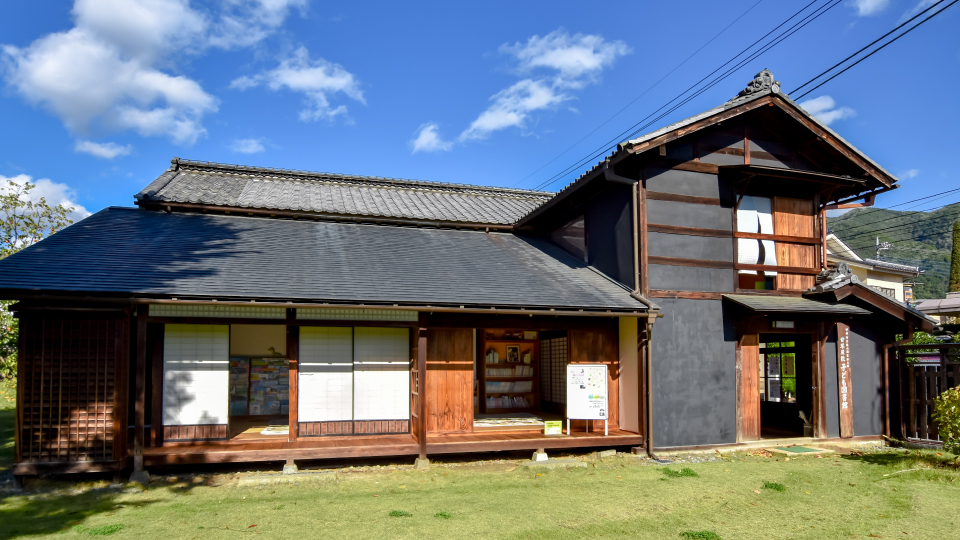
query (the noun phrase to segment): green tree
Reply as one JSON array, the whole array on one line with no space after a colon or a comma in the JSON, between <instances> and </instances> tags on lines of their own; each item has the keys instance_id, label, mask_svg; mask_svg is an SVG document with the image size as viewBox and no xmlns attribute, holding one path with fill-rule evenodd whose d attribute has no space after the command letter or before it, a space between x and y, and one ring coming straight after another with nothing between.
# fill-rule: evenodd
<instances>
[{"instance_id":1,"label":"green tree","mask_svg":"<svg viewBox=\"0 0 960 540\"><path fill-rule=\"evenodd\" d=\"M31 192L37 186L28 182L22 184L8 179L7 186L0 186L0 258L4 258L36 243L72 223L69 214L74 208L57 205L50 206L43 197L32 200ZM18 321L8 309L13 301L0 301L0 378L13 378L16 372Z\"/></svg>"},{"instance_id":2,"label":"green tree","mask_svg":"<svg viewBox=\"0 0 960 540\"><path fill-rule=\"evenodd\" d=\"M955 221L953 225L952 246L952 253L950 271L950 276L948 292L960 292L960 221Z\"/></svg>"}]
</instances>

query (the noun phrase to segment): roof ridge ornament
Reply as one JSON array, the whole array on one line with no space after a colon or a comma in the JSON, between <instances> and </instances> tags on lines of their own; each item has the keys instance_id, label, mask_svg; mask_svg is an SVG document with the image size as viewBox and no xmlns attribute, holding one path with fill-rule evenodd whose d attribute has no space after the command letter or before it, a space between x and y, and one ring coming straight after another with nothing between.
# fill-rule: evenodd
<instances>
[{"instance_id":1,"label":"roof ridge ornament","mask_svg":"<svg viewBox=\"0 0 960 540\"><path fill-rule=\"evenodd\" d=\"M752 81L733 98L728 101L728 103L752 96L765 91L769 91L775 94L780 93L781 87L781 83L777 81L770 70L764 68L761 72L757 73Z\"/></svg>"}]
</instances>

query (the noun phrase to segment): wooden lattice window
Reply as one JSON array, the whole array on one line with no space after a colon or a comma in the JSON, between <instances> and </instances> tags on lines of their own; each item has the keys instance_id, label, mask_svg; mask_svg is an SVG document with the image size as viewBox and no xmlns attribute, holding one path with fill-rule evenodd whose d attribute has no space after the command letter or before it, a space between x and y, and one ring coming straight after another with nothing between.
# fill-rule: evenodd
<instances>
[{"instance_id":1,"label":"wooden lattice window","mask_svg":"<svg viewBox=\"0 0 960 540\"><path fill-rule=\"evenodd\" d=\"M127 318L58 318L29 315L21 317L19 359L20 412L17 456L19 462L115 461L125 452L125 434L126 416L122 408L126 401L125 367L129 357L129 324Z\"/></svg>"}]
</instances>

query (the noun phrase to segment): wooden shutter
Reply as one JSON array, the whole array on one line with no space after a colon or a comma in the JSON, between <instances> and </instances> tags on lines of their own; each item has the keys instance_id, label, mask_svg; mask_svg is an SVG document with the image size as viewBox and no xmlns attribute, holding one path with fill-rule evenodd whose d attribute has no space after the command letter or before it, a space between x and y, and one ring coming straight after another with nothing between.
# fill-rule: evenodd
<instances>
[{"instance_id":1,"label":"wooden shutter","mask_svg":"<svg viewBox=\"0 0 960 540\"><path fill-rule=\"evenodd\" d=\"M773 206L774 230L777 235L802 237L817 239L816 216L812 200L781 197L774 197ZM817 255L818 245L799 244L782 241L776 241L777 265L815 269L818 265ZM798 290L805 290L815 285L815 276L808 275L779 273L777 289Z\"/></svg>"}]
</instances>

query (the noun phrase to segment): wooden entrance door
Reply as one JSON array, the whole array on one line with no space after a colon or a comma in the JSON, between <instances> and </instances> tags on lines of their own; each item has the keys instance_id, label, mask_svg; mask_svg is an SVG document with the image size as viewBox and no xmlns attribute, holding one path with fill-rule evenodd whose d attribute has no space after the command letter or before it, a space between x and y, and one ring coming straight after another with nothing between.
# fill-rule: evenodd
<instances>
[{"instance_id":1,"label":"wooden entrance door","mask_svg":"<svg viewBox=\"0 0 960 540\"><path fill-rule=\"evenodd\" d=\"M759 334L746 334L741 337L739 354L740 358L740 385L739 394L740 430L739 442L760 440L760 422L759 363Z\"/></svg>"}]
</instances>

